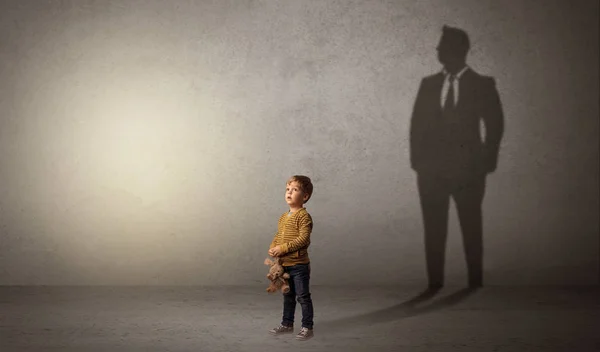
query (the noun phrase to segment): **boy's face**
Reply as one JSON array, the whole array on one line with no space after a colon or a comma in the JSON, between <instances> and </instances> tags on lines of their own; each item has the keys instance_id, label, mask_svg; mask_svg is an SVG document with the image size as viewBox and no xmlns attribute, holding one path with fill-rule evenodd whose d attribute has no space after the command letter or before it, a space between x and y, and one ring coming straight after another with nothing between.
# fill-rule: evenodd
<instances>
[{"instance_id":1,"label":"boy's face","mask_svg":"<svg viewBox=\"0 0 600 352\"><path fill-rule=\"evenodd\" d=\"M308 195L303 192L300 186L296 181L293 181L287 185L286 188L285 198L287 203L290 207L301 207L308 198Z\"/></svg>"}]
</instances>

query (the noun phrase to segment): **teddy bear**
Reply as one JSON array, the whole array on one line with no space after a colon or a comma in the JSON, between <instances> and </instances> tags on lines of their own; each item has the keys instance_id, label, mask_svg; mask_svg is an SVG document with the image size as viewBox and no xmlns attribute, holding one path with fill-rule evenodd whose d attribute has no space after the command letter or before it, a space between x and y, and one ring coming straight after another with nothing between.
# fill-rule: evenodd
<instances>
[{"instance_id":1,"label":"teddy bear","mask_svg":"<svg viewBox=\"0 0 600 352\"><path fill-rule=\"evenodd\" d=\"M269 272L266 277L271 281L269 287L265 290L270 293L273 293L279 290L283 293L287 293L290 291L290 287L288 283L288 279L291 278L289 274L284 272L284 268L281 264L281 258L275 256L274 260L267 258L265 259L264 264L270 266Z\"/></svg>"}]
</instances>

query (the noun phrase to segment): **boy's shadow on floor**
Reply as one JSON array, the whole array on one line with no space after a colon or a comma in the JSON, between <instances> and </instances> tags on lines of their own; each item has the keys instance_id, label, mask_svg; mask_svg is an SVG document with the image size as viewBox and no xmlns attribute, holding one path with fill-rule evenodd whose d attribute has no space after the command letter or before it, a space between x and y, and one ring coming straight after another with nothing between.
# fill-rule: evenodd
<instances>
[{"instance_id":1,"label":"boy's shadow on floor","mask_svg":"<svg viewBox=\"0 0 600 352\"><path fill-rule=\"evenodd\" d=\"M422 306L417 307L418 304L426 301L434 297L439 291L439 289L429 289L406 301L390 307L359 315L326 321L319 323L319 330L325 332L332 332L346 330L362 326L369 326L374 324L387 323L414 316L434 311L455 305L477 291L477 288L464 288L442 298Z\"/></svg>"}]
</instances>

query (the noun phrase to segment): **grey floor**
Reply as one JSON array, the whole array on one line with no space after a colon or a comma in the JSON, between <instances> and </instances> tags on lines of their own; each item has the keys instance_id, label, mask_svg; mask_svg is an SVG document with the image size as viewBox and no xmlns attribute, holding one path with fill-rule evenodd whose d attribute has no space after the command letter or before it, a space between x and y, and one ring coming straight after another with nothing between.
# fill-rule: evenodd
<instances>
[{"instance_id":1,"label":"grey floor","mask_svg":"<svg viewBox=\"0 0 600 352\"><path fill-rule=\"evenodd\" d=\"M527 351L600 351L600 287L487 287L474 291L453 287L445 288L432 297L423 296L419 287L312 287L315 312L315 338L302 342L294 340L293 335L274 337L268 335L267 330L279 323L281 315L281 295L268 295L262 287L9 287L0 287L0 351L232 351ZM296 318L300 321L300 309L298 305Z\"/></svg>"}]
</instances>

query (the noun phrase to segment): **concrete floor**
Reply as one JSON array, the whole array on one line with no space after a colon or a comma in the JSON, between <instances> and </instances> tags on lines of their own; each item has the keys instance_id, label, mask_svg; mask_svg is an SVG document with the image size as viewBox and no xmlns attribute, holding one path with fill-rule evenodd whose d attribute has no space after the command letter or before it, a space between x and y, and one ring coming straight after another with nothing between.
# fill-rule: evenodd
<instances>
[{"instance_id":1,"label":"concrete floor","mask_svg":"<svg viewBox=\"0 0 600 352\"><path fill-rule=\"evenodd\" d=\"M568 351L573 352L600 351L600 287L485 287L476 291L447 287L432 297L420 296L418 287L312 287L315 312L315 338L302 342L294 340L293 335L271 337L266 331L280 322L282 304L280 295L267 295L263 286L245 287L0 287L0 352L51 351L306 351ZM298 305L296 320L300 321L300 309Z\"/></svg>"}]
</instances>

